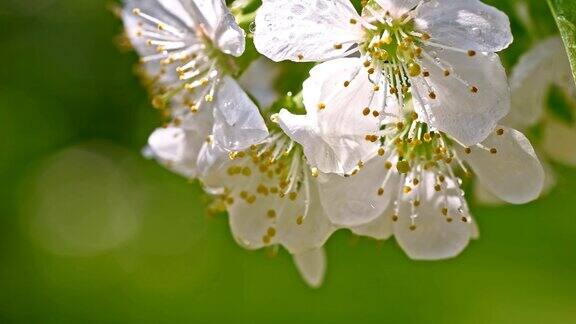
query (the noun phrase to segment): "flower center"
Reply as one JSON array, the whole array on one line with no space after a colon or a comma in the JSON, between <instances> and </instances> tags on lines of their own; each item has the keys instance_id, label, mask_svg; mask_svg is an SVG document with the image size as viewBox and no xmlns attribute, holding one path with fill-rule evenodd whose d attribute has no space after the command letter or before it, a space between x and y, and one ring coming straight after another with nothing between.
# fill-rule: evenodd
<instances>
[{"instance_id":1,"label":"flower center","mask_svg":"<svg viewBox=\"0 0 576 324\"><path fill-rule=\"evenodd\" d=\"M265 143L257 146L253 146L245 151L233 152L228 155L232 161L226 171L231 180L232 186L240 188L239 194L240 198L251 204L257 200L258 195L264 196L275 195L282 199L287 199L294 201L298 198L301 190L306 184L308 177L305 171L302 150L292 140L282 133L275 133ZM244 177L245 181L237 182L238 177ZM231 192L238 191L237 188L232 188Z\"/></svg>"},{"instance_id":2,"label":"flower center","mask_svg":"<svg viewBox=\"0 0 576 324\"><path fill-rule=\"evenodd\" d=\"M391 189L397 198L394 204L394 212L391 219L395 222L399 221L401 200L409 200L411 207L409 215L410 219L410 227L413 231L417 229L419 210L425 192L436 192L441 198L438 211L449 224L456 219L466 223L472 222L470 217L466 214L467 210L461 178L456 175L462 173L467 176L471 175L463 162L458 155L451 140L443 133L430 131L426 124L418 121L418 116L414 113L405 117L404 121L385 125L381 134L365 138L370 141L380 141L378 155L385 160L384 165L385 169L390 170L375 194L382 196ZM399 175L397 186L392 185L391 178L392 173ZM423 179L433 174L433 181ZM451 210L451 206L457 205L456 210Z\"/></svg>"},{"instance_id":3,"label":"flower center","mask_svg":"<svg viewBox=\"0 0 576 324\"><path fill-rule=\"evenodd\" d=\"M210 38L202 25L197 26L194 31L175 23L173 24L155 17L135 7L132 12L138 19L137 29L134 35L144 39L146 46L150 47L154 53L141 58L141 62L145 64L155 64L159 65L156 75L152 75L152 91L154 96L153 104L156 108L163 109L167 107L175 96L185 90L189 90L184 95L184 100L190 111L194 113L198 111L203 102L211 102L214 98L215 89L222 73L232 73L237 69L229 56L221 52Z\"/></svg>"},{"instance_id":4,"label":"flower center","mask_svg":"<svg viewBox=\"0 0 576 324\"><path fill-rule=\"evenodd\" d=\"M422 74L422 68L418 62L422 55L422 51L421 44L431 37L426 34L422 34L414 31L414 24L411 16L406 14L398 18L392 17L388 12L384 12L381 8L375 9L373 5L369 5L364 8L373 17L369 21L373 29L365 29L365 36L362 43L359 44L360 52L366 59L365 65L368 69L368 74L373 74L377 71L386 75L390 83L394 86L392 91L402 91L407 94L410 84L407 77L416 77Z\"/></svg>"}]
</instances>

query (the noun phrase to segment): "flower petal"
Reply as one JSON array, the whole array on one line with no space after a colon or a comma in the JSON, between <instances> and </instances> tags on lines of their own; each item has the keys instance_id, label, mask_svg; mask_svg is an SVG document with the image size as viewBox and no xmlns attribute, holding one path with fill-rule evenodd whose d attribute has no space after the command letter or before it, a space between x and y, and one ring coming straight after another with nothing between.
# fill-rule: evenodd
<instances>
[{"instance_id":1,"label":"flower petal","mask_svg":"<svg viewBox=\"0 0 576 324\"><path fill-rule=\"evenodd\" d=\"M393 223L392 218L394 214L394 210L395 206L393 203L389 203L387 206L378 217L369 223L355 227L351 227L352 232L357 235L365 236L373 238L377 240L385 240L391 237L393 233ZM392 199L396 199L395 195Z\"/></svg>"},{"instance_id":2,"label":"flower petal","mask_svg":"<svg viewBox=\"0 0 576 324\"><path fill-rule=\"evenodd\" d=\"M444 45L465 50L473 50L481 52L498 52L508 47L513 42L509 19L507 15L494 7L486 5L477 0L433 0L425 2L419 6L415 20L416 30L427 33L432 37L432 41Z\"/></svg>"},{"instance_id":3,"label":"flower petal","mask_svg":"<svg viewBox=\"0 0 576 324\"><path fill-rule=\"evenodd\" d=\"M222 147L229 150L241 150L260 142L268 136L268 131L264 121L256 105L250 99L234 79L228 76L224 76L219 85L215 95L214 112L214 126L213 130L214 140Z\"/></svg>"},{"instance_id":4,"label":"flower petal","mask_svg":"<svg viewBox=\"0 0 576 324\"><path fill-rule=\"evenodd\" d=\"M233 15L226 9L226 12L221 16L215 31L214 40L218 47L223 53L239 57L245 52L245 38L246 36L244 30L237 24Z\"/></svg>"},{"instance_id":5,"label":"flower petal","mask_svg":"<svg viewBox=\"0 0 576 324\"><path fill-rule=\"evenodd\" d=\"M412 197L401 197L400 209L398 221L393 224L395 237L398 243L410 258L418 260L434 260L451 258L459 255L468 244L471 238L477 234L477 229L467 211L467 207L460 193L460 189L453 179L446 179L443 190L438 193L434 188L436 184L435 174L431 172L423 173L420 190L421 204L413 211ZM447 209L446 216L442 212L443 207Z\"/></svg>"},{"instance_id":6,"label":"flower petal","mask_svg":"<svg viewBox=\"0 0 576 324\"><path fill-rule=\"evenodd\" d=\"M493 194L489 191L483 186L479 183L475 183L473 192L476 199L479 203L484 205L497 207L495 206L501 206L506 203L500 199Z\"/></svg>"},{"instance_id":7,"label":"flower petal","mask_svg":"<svg viewBox=\"0 0 576 324\"><path fill-rule=\"evenodd\" d=\"M457 147L459 156L468 162L478 177L479 182L493 194L504 201L515 204L522 204L537 199L542 191L545 176L543 168L537 156L528 139L521 133L513 129L502 127L482 143L482 147L472 147L468 155L463 148Z\"/></svg>"},{"instance_id":8,"label":"flower petal","mask_svg":"<svg viewBox=\"0 0 576 324\"><path fill-rule=\"evenodd\" d=\"M260 57L260 58L251 63L244 73L242 75L239 82L246 91L255 98L260 105L261 108L268 108L279 98L279 93L274 88L275 81L277 80L280 75L281 71L280 67L264 57Z\"/></svg>"},{"instance_id":9,"label":"flower petal","mask_svg":"<svg viewBox=\"0 0 576 324\"><path fill-rule=\"evenodd\" d=\"M303 93L307 116L296 116L286 111L282 111L279 116L280 125L287 134L304 147L304 151L310 165L325 173L347 174L353 171L361 161L367 161L374 153L378 146L377 143L367 141L366 136L376 134L380 127L380 120L384 114L375 117L371 114L362 113L367 107L380 111L383 106L383 90L375 93L365 70L361 68L360 59L354 58L333 60L319 65L312 69L310 78L305 81ZM348 86L344 87L345 81L349 82Z\"/></svg>"},{"instance_id":10,"label":"flower petal","mask_svg":"<svg viewBox=\"0 0 576 324\"><path fill-rule=\"evenodd\" d=\"M264 194L259 192L258 187L262 185L272 189L278 184L269 180L265 173L261 173L254 170L250 176L240 175L232 176L225 174L223 175L234 201L228 209L231 229L235 238L239 244L249 249L257 249L267 246L278 244L282 245L291 253L295 254L321 247L336 229L329 221L322 209L319 202L316 186L306 183L300 191L295 199L290 199L288 195L282 197L277 193L268 192ZM247 161L242 167L250 166L249 161ZM229 166L225 166L222 170L227 170ZM305 187L310 186L307 193ZM245 198L251 196L255 198Z\"/></svg>"},{"instance_id":11,"label":"flower petal","mask_svg":"<svg viewBox=\"0 0 576 324\"><path fill-rule=\"evenodd\" d=\"M293 0L289 1L281 0L264 0L256 15L256 28L254 39L257 50L264 55L275 61L291 60L296 61L321 61L342 56L350 46L358 41L362 34L362 28L360 24L360 18L349 0Z\"/></svg>"},{"instance_id":12,"label":"flower petal","mask_svg":"<svg viewBox=\"0 0 576 324\"><path fill-rule=\"evenodd\" d=\"M382 12L380 11L388 12L393 18L398 19L409 11L417 7L421 0L375 0L376 3L371 5L378 11L375 12ZM372 16L370 10L363 10L363 18L369 18ZM380 8L376 8L377 4Z\"/></svg>"},{"instance_id":13,"label":"flower petal","mask_svg":"<svg viewBox=\"0 0 576 324\"><path fill-rule=\"evenodd\" d=\"M299 215L297 209L291 208L286 209L285 216L278 218L279 238L282 245L292 253L300 253L309 249L322 247L337 228L330 221L323 209L320 200L317 185L309 173L306 178L309 182L299 193L295 202L296 206L302 206L305 208L299 210ZM300 215L304 218L299 219ZM309 189L305 188L309 185ZM308 194L305 190L309 190Z\"/></svg>"},{"instance_id":14,"label":"flower petal","mask_svg":"<svg viewBox=\"0 0 576 324\"><path fill-rule=\"evenodd\" d=\"M398 182L398 175L395 171L385 168L385 159L378 157L372 159L355 175L347 178L336 175L325 175L319 179L320 198L325 211L332 222L337 225L342 226L357 226L369 223L373 221L383 213L389 205L393 194L387 185Z\"/></svg>"},{"instance_id":15,"label":"flower petal","mask_svg":"<svg viewBox=\"0 0 576 324\"><path fill-rule=\"evenodd\" d=\"M185 8L180 0L135 0L129 0L129 2L134 2L140 5L146 2L152 5L158 3L170 14L174 17L180 20L185 25L190 28L195 28L196 24L192 19L189 12Z\"/></svg>"},{"instance_id":16,"label":"flower petal","mask_svg":"<svg viewBox=\"0 0 576 324\"><path fill-rule=\"evenodd\" d=\"M323 248L317 248L297 254L293 255L293 258L299 272L308 285L313 288L319 288L323 283L326 271L326 257L325 252Z\"/></svg>"},{"instance_id":17,"label":"flower petal","mask_svg":"<svg viewBox=\"0 0 576 324\"><path fill-rule=\"evenodd\" d=\"M156 129L150 137L148 143L155 155L164 160L177 161L181 160L184 155L186 147L186 135L183 129L175 127L169 127Z\"/></svg>"},{"instance_id":18,"label":"flower petal","mask_svg":"<svg viewBox=\"0 0 576 324\"><path fill-rule=\"evenodd\" d=\"M498 56L494 54L477 53L472 57L464 53L447 50L439 52L427 47L425 56L421 62L423 70L430 73L429 77L412 78L416 86L417 96L422 102L430 118L430 125L448 134L464 145L473 145L482 141L493 131L497 124L510 110L510 95L505 71ZM433 56L439 59L439 63Z\"/></svg>"},{"instance_id":19,"label":"flower petal","mask_svg":"<svg viewBox=\"0 0 576 324\"><path fill-rule=\"evenodd\" d=\"M226 5L225 0L189 0L184 2L184 4L198 25L200 25L222 52L239 57L244 51L245 47L245 33L238 25Z\"/></svg>"},{"instance_id":20,"label":"flower petal","mask_svg":"<svg viewBox=\"0 0 576 324\"><path fill-rule=\"evenodd\" d=\"M133 11L136 10L146 15L151 16L165 24L183 33L181 37L162 35L173 41L184 42L190 45L196 42L196 36L191 33L190 24L192 24L190 16L184 11L177 13L173 12L179 6L179 2L172 2L165 0L161 1L145 0L147 1L127 0L122 11L122 17L126 33L133 47L142 58L153 57L159 57L157 47L148 44L149 37L145 36L142 32L144 27L150 30L154 30L158 28L157 23L152 22L142 18ZM146 61L145 67L146 72L152 76L160 75L160 72L164 67L160 65L161 58ZM176 73L165 73L161 81L166 82L179 80Z\"/></svg>"},{"instance_id":21,"label":"flower petal","mask_svg":"<svg viewBox=\"0 0 576 324\"><path fill-rule=\"evenodd\" d=\"M198 140L194 131L187 131L182 128L170 126L166 128L159 128L153 132L148 141L148 147L151 153L151 157L155 158L169 169L176 173L188 178L194 178L197 174L197 165L196 161L202 145L201 141Z\"/></svg>"},{"instance_id":22,"label":"flower petal","mask_svg":"<svg viewBox=\"0 0 576 324\"><path fill-rule=\"evenodd\" d=\"M566 123L559 121L553 118L549 118L546 123L545 128L543 146L544 149L550 158L558 162L571 166L576 166L576 144L576 127L567 125Z\"/></svg>"},{"instance_id":23,"label":"flower petal","mask_svg":"<svg viewBox=\"0 0 576 324\"><path fill-rule=\"evenodd\" d=\"M512 110L502 123L508 126L520 128L524 128L532 126L538 122L544 112L547 98L551 86L555 84L566 89L567 93L571 93L571 88L574 84L569 61L564 46L560 37L556 36L547 39L539 44L522 56L519 62L513 70L511 79L512 99Z\"/></svg>"}]
</instances>

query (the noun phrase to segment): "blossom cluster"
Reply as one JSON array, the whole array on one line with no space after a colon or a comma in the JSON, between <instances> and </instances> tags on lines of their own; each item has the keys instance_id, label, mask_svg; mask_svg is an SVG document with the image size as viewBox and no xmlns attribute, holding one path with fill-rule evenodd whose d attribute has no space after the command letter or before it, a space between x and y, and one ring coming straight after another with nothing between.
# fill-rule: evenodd
<instances>
[{"instance_id":1,"label":"blossom cluster","mask_svg":"<svg viewBox=\"0 0 576 324\"><path fill-rule=\"evenodd\" d=\"M151 134L145 153L179 175L199 181L217 206L228 212L232 235L244 248L284 247L292 256L301 274L311 286L320 286L327 266L323 246L335 230L348 229L356 234L382 240L393 237L410 258L420 260L446 259L458 255L479 232L466 200L465 185L474 179L475 191L486 200L519 204L535 201L552 182L532 145L523 132L546 119L551 140L544 140L542 153L575 164L576 154L564 148L559 136L575 138L576 130L546 118L543 107L550 85L557 84L572 98L576 97L568 66L557 62L568 62L560 40L554 37L524 56L512 75L511 88L498 54L514 41L506 14L477 0L365 0L360 14L349 0L262 0L260 7L247 10L261 1L237 0L229 8L224 0L125 0L122 16L127 36L140 56L154 107L161 109L168 122ZM282 76L281 61L316 62L300 89L280 97L271 89L275 79ZM261 57L250 55L248 69L240 60L252 41ZM239 26L246 15L250 26Z\"/></svg>"}]
</instances>

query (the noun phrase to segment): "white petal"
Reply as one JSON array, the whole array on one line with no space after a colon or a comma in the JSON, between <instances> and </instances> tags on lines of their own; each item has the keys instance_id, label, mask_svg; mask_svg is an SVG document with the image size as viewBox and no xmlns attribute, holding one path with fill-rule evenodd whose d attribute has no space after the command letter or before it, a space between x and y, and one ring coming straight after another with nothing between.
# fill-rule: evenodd
<instances>
[{"instance_id":1,"label":"white petal","mask_svg":"<svg viewBox=\"0 0 576 324\"><path fill-rule=\"evenodd\" d=\"M379 216L371 222L367 224L354 227L351 227L352 232L357 235L365 236L373 238L379 240L385 240L391 237L393 233L393 223L392 218L394 214L395 205L393 203L389 203ZM391 199L396 199L396 195L392 195ZM394 184L388 187L390 188L394 188Z\"/></svg>"},{"instance_id":2,"label":"white petal","mask_svg":"<svg viewBox=\"0 0 576 324\"><path fill-rule=\"evenodd\" d=\"M485 148L471 147L471 154L466 154L462 148L458 148L458 155L469 163L481 184L493 194L504 201L515 204L521 204L529 202L538 198L542 190L545 176L543 168L536 155L528 139L521 133L513 129L502 127L503 135L492 134L482 144ZM496 154L491 153L489 149L496 149Z\"/></svg>"},{"instance_id":3,"label":"white petal","mask_svg":"<svg viewBox=\"0 0 576 324\"><path fill-rule=\"evenodd\" d=\"M278 184L268 180L267 176L254 169L251 176L247 177L240 175L233 177L227 175L226 182L231 190L235 201L229 208L230 225L234 236L238 243L248 249L257 249L271 245L279 244L285 247L290 253L297 254L323 245L335 229L322 210L315 185L311 186L307 197L305 188L299 191L297 199L292 200L287 197L282 198L277 194L257 194L257 189L259 185L263 184L270 188ZM252 204L241 198L242 191L255 195L256 199ZM272 227L276 234L267 242L264 238Z\"/></svg>"},{"instance_id":4,"label":"white petal","mask_svg":"<svg viewBox=\"0 0 576 324\"><path fill-rule=\"evenodd\" d=\"M222 52L239 57L244 51L245 47L245 33L238 25L227 7L224 0L187 0L184 4L195 20L214 42Z\"/></svg>"},{"instance_id":5,"label":"white petal","mask_svg":"<svg viewBox=\"0 0 576 324\"><path fill-rule=\"evenodd\" d=\"M151 16L165 24L175 28L183 33L187 33L190 29L191 18L185 12L177 15L171 12L174 8L178 6L179 2L174 3L174 7L165 5L169 1L162 1L162 2L150 0L141 1L131 0L127 0L122 11L122 17L126 33L132 44L140 56L156 55L158 53L155 46L150 46L147 42L149 38L140 35L142 28L141 24L149 25L153 31L158 25L145 20L133 12L136 8L144 14Z\"/></svg>"},{"instance_id":6,"label":"white petal","mask_svg":"<svg viewBox=\"0 0 576 324\"><path fill-rule=\"evenodd\" d=\"M186 147L186 135L183 129L175 127L168 127L166 128L159 128L153 132L149 139L148 143L155 155L164 160L178 161L183 158Z\"/></svg>"},{"instance_id":7,"label":"white petal","mask_svg":"<svg viewBox=\"0 0 576 324\"><path fill-rule=\"evenodd\" d=\"M309 249L322 247L337 228L332 224L324 211L320 202L317 185L312 179L311 174L306 177L310 180L309 196L307 197L305 186L299 193L298 198L294 203L298 206L309 207L300 210L299 216L305 216L301 224L298 224L297 220L294 216L297 211L296 207L287 209L285 216L278 218L279 239L281 244L292 253L300 253ZM302 211L307 211L307 213L302 213Z\"/></svg>"},{"instance_id":8,"label":"white petal","mask_svg":"<svg viewBox=\"0 0 576 324\"><path fill-rule=\"evenodd\" d=\"M195 178L197 175L197 165L196 161L202 144L196 137L195 131L185 131L184 129L175 127L168 127L166 128L158 128L150 137L148 143L148 147L151 153L151 157L156 159L172 171L187 178Z\"/></svg>"},{"instance_id":9,"label":"white petal","mask_svg":"<svg viewBox=\"0 0 576 324\"><path fill-rule=\"evenodd\" d=\"M122 12L122 16L125 28L125 32L134 48L144 61L143 67L148 76L155 79L160 85L173 85L180 82L179 75L175 72L180 62L175 62L169 65L164 65L160 62L169 56L169 53L159 53L156 46L148 44L148 40L164 40L181 44L184 48L197 44L198 40L194 30L192 19L187 10L182 9L182 4L178 1L172 1L164 0L160 1L152 0L146 0L142 1L130 0L126 4ZM151 21L139 16L132 11L137 8L143 15L154 17ZM158 30L158 23L165 25L164 31ZM146 31L156 35L156 36L146 35ZM178 35L172 33L176 31Z\"/></svg>"},{"instance_id":10,"label":"white petal","mask_svg":"<svg viewBox=\"0 0 576 324\"><path fill-rule=\"evenodd\" d=\"M218 89L215 95L214 110L214 128L213 130L214 140L222 147L229 150L243 150L251 145L259 143L268 136L268 131L264 121L256 105L250 99L237 83L236 81L228 76L225 76L218 86Z\"/></svg>"},{"instance_id":11,"label":"white petal","mask_svg":"<svg viewBox=\"0 0 576 324\"><path fill-rule=\"evenodd\" d=\"M515 127L524 128L532 126L538 122L544 112L547 98L550 88L554 84L564 88L570 93L571 88L574 84L569 61L564 46L560 37L555 36L540 43L528 52L522 56L518 63L513 70L511 79L512 99L512 110L502 123L508 126Z\"/></svg>"},{"instance_id":12,"label":"white petal","mask_svg":"<svg viewBox=\"0 0 576 324\"><path fill-rule=\"evenodd\" d=\"M558 162L571 166L576 166L576 141L576 127L567 125L565 122L559 121L553 118L549 118L546 123L544 135L543 148L550 158Z\"/></svg>"},{"instance_id":13,"label":"white petal","mask_svg":"<svg viewBox=\"0 0 576 324\"><path fill-rule=\"evenodd\" d=\"M441 59L441 64L431 57L425 57L422 62L422 69L430 73L430 77L419 77L413 79L418 93L430 117L430 124L437 129L446 133L465 145L474 145L484 140L499 122L510 111L510 95L505 71L498 56L493 54L478 53L471 58L468 54L447 50L436 52L436 56ZM427 54L434 55L430 48L425 48ZM450 72L449 76L444 75L445 70ZM430 95L431 91L434 95Z\"/></svg>"},{"instance_id":14,"label":"white petal","mask_svg":"<svg viewBox=\"0 0 576 324\"><path fill-rule=\"evenodd\" d=\"M196 25L192 19L189 13L183 5L181 0L140 0L138 1L130 0L130 2L134 2L140 5L145 2L154 3L158 3L169 13L184 23L187 27L191 28L195 28Z\"/></svg>"},{"instance_id":15,"label":"white petal","mask_svg":"<svg viewBox=\"0 0 576 324\"><path fill-rule=\"evenodd\" d=\"M332 222L337 225L344 226L357 226L369 223L373 221L383 213L389 205L394 189L388 189L394 187L389 184L396 184L398 180L398 176L397 172L385 168L385 159L378 157L374 157L355 175L347 178L336 175L326 175L319 179L320 198L325 211Z\"/></svg>"},{"instance_id":16,"label":"white petal","mask_svg":"<svg viewBox=\"0 0 576 324\"><path fill-rule=\"evenodd\" d=\"M366 161L372 156L377 148L377 144L366 141L366 135L372 135L379 131L380 119L370 115L364 116L363 111L367 106L380 111L383 105L383 91L379 91L374 97L373 85L369 82L366 71L360 67L360 59L352 58L333 60L319 65L312 69L310 78L305 81L303 93L307 116L295 116L286 111L280 113L280 125L287 134L304 147L304 151L310 165L325 173L347 174L357 167L359 161ZM350 81L349 87L344 86L344 81Z\"/></svg>"},{"instance_id":17,"label":"white petal","mask_svg":"<svg viewBox=\"0 0 576 324\"><path fill-rule=\"evenodd\" d=\"M436 182L434 173L426 172L422 177L422 181L420 189L421 199L421 205L412 212L412 205L409 197L402 197L398 221L394 223L394 233L398 243L410 258L418 260L435 260L455 257L462 252L476 232L476 228L467 212L467 208L460 195L460 190L452 179L446 179L444 191L436 192L434 188ZM411 215L417 215L413 223L417 226L414 230L410 228L412 224ZM448 212L446 216L442 214L442 208L447 208ZM467 222L462 221L462 217L466 218ZM462 207L462 212L458 211Z\"/></svg>"},{"instance_id":18,"label":"white petal","mask_svg":"<svg viewBox=\"0 0 576 324\"><path fill-rule=\"evenodd\" d=\"M263 57L261 57L253 62L242 75L239 82L246 91L256 99L262 108L268 108L278 99L279 93L274 88L275 81L277 80L280 75L281 71L280 67L276 64Z\"/></svg>"},{"instance_id":19,"label":"white petal","mask_svg":"<svg viewBox=\"0 0 576 324\"><path fill-rule=\"evenodd\" d=\"M313 288L319 288L323 283L326 271L326 257L325 252L323 248L319 248L317 249L313 249L308 251L293 255L293 258L299 272L308 285Z\"/></svg>"},{"instance_id":20,"label":"white petal","mask_svg":"<svg viewBox=\"0 0 576 324\"><path fill-rule=\"evenodd\" d=\"M506 203L500 199L493 194L485 188L485 187L478 183L475 183L473 192L476 199L479 203L484 205L491 206L501 206Z\"/></svg>"},{"instance_id":21,"label":"white petal","mask_svg":"<svg viewBox=\"0 0 576 324\"><path fill-rule=\"evenodd\" d=\"M361 38L362 30L359 17L349 0L293 0L289 1L281 0L264 0L256 15L256 28L254 39L257 50L274 61L292 60L297 61L321 61L340 56L353 44ZM338 43L343 45L341 49L334 48ZM357 20L357 24L350 24L351 19Z\"/></svg>"},{"instance_id":22,"label":"white petal","mask_svg":"<svg viewBox=\"0 0 576 324\"><path fill-rule=\"evenodd\" d=\"M226 172L223 168L230 162L229 152L212 142L203 141L204 142L199 152L197 162L197 174L203 185L205 190L210 192L219 191L228 185L225 176Z\"/></svg>"},{"instance_id":23,"label":"white petal","mask_svg":"<svg viewBox=\"0 0 576 324\"><path fill-rule=\"evenodd\" d=\"M513 41L508 15L495 8L487 5L477 0L433 0L424 3L420 6L415 21L417 31L427 33L432 37L432 41L445 45L465 50L472 50L484 52L498 52L508 47Z\"/></svg>"},{"instance_id":24,"label":"white petal","mask_svg":"<svg viewBox=\"0 0 576 324\"><path fill-rule=\"evenodd\" d=\"M220 17L215 33L215 42L220 50L224 53L238 57L244 53L245 49L245 32L236 22L234 17L228 10L224 15Z\"/></svg>"},{"instance_id":25,"label":"white petal","mask_svg":"<svg viewBox=\"0 0 576 324\"><path fill-rule=\"evenodd\" d=\"M376 0L374 5L375 9L381 9L376 12L384 11L385 12L387 11L394 18L398 19L409 11L415 8L422 0ZM367 18L371 18L370 11L366 10L363 13L363 17ZM375 6L378 4L379 8Z\"/></svg>"},{"instance_id":26,"label":"white petal","mask_svg":"<svg viewBox=\"0 0 576 324\"><path fill-rule=\"evenodd\" d=\"M556 174L552 166L548 161L541 159L540 160L544 169L545 175L545 179L543 188L542 193L542 195L546 195L550 193L556 185L557 183L557 179Z\"/></svg>"}]
</instances>

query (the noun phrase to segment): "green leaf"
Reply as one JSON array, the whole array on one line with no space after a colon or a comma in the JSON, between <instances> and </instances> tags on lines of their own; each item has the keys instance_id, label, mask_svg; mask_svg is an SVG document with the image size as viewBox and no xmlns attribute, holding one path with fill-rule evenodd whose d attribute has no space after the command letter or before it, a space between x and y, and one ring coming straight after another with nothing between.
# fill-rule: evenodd
<instances>
[{"instance_id":1,"label":"green leaf","mask_svg":"<svg viewBox=\"0 0 576 324\"><path fill-rule=\"evenodd\" d=\"M568 53L571 63L573 72L576 80L576 4L576 0L547 0L550 6L554 17L557 23Z\"/></svg>"}]
</instances>

